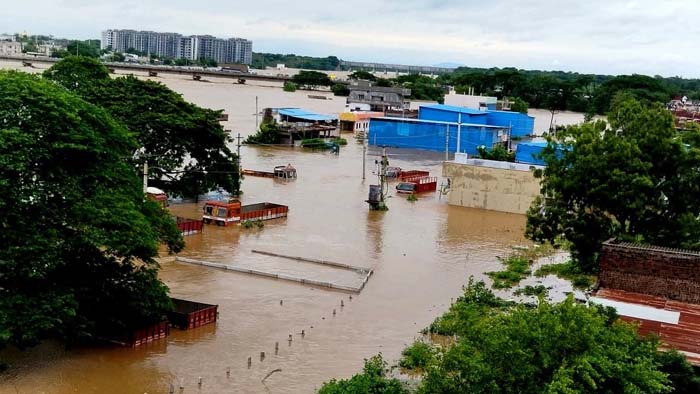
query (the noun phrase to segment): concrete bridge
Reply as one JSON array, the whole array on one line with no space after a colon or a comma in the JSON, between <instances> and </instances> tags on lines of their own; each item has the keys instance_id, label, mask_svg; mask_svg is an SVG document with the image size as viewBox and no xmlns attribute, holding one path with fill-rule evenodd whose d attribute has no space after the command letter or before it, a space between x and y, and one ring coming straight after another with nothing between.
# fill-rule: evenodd
<instances>
[{"instance_id":1,"label":"concrete bridge","mask_svg":"<svg viewBox=\"0 0 700 394\"><path fill-rule=\"evenodd\" d=\"M151 76L155 76L159 73L176 74L192 75L193 79L199 80L203 76L212 76L222 78L230 78L240 80L278 82L282 83L291 79L290 77L284 76L261 75L249 73L211 69L206 69L198 67L153 65L147 64L117 63L115 62L104 62L103 64L111 70L130 71L138 71L147 73ZM57 62L61 59L48 57L30 56L0 56L0 60L7 60L20 62L25 66L30 66L35 63L52 64Z\"/></svg>"}]
</instances>

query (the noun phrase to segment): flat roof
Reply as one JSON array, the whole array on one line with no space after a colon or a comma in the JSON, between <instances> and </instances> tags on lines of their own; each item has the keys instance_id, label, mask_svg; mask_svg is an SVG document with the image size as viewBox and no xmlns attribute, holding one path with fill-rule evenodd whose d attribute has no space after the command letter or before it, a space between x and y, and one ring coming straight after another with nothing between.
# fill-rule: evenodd
<instances>
[{"instance_id":1,"label":"flat roof","mask_svg":"<svg viewBox=\"0 0 700 394\"><path fill-rule=\"evenodd\" d=\"M411 118L384 117L383 117L374 117L373 119L396 121L415 123L439 124L444 125L452 125L457 126L460 124L457 122L451 122L431 120L427 120ZM480 124L466 123L461 123L461 126L471 127L475 127L491 129L508 129L504 126L497 126Z\"/></svg>"},{"instance_id":2,"label":"flat roof","mask_svg":"<svg viewBox=\"0 0 700 394\"><path fill-rule=\"evenodd\" d=\"M422 107L451 112L455 112L467 114L472 115L486 115L487 113L486 111L482 111L475 109L450 105L442 104L432 104L430 105L423 105L419 107Z\"/></svg>"},{"instance_id":3,"label":"flat roof","mask_svg":"<svg viewBox=\"0 0 700 394\"><path fill-rule=\"evenodd\" d=\"M335 117L314 112L299 108L275 108L279 114L283 115L311 121L330 121L338 119Z\"/></svg>"}]
</instances>

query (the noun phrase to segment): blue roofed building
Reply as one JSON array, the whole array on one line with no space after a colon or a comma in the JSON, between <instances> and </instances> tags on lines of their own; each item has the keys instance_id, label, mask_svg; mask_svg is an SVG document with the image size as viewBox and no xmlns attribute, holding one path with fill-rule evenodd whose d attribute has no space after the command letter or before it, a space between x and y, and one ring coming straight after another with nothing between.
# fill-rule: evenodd
<instances>
[{"instance_id":1,"label":"blue roofed building","mask_svg":"<svg viewBox=\"0 0 700 394\"><path fill-rule=\"evenodd\" d=\"M370 144L375 145L443 151L447 150L451 153L466 153L470 155L478 155L478 146L484 146L488 151L498 144L507 145L513 135L521 136L531 134L534 126L534 118L524 114L505 111L497 111L481 110L441 104L419 106L418 119L410 119L390 117L374 118L370 120L368 138Z\"/></svg>"},{"instance_id":2,"label":"blue roofed building","mask_svg":"<svg viewBox=\"0 0 700 394\"><path fill-rule=\"evenodd\" d=\"M515 162L518 163L544 166L546 163L540 155L543 150L547 147L548 143L545 141L539 141L537 142L525 142L517 145L515 155ZM561 146L557 146L556 155L559 159L563 153L565 149Z\"/></svg>"},{"instance_id":3,"label":"blue roofed building","mask_svg":"<svg viewBox=\"0 0 700 394\"><path fill-rule=\"evenodd\" d=\"M264 110L263 121L270 121L274 120L278 125L280 139L282 144L294 145L294 141L297 141L309 138L314 138L335 137L339 136L337 117L319 113L299 108L267 108Z\"/></svg>"}]
</instances>

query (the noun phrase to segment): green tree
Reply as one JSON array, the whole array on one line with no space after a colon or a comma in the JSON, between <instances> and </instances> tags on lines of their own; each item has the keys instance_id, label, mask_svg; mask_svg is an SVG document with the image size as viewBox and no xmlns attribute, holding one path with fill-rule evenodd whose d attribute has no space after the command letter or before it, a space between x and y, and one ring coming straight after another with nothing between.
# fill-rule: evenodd
<instances>
[{"instance_id":1,"label":"green tree","mask_svg":"<svg viewBox=\"0 0 700 394\"><path fill-rule=\"evenodd\" d=\"M314 89L319 86L331 86L333 83L328 75L324 73L316 71L301 71L292 77L292 81L299 86L304 86L308 89Z\"/></svg>"},{"instance_id":2,"label":"green tree","mask_svg":"<svg viewBox=\"0 0 700 394\"><path fill-rule=\"evenodd\" d=\"M266 121L262 122L258 131L256 134L250 135L245 139L245 144L278 144L280 141L280 131L277 124L274 120L272 121Z\"/></svg>"},{"instance_id":3,"label":"green tree","mask_svg":"<svg viewBox=\"0 0 700 394\"><path fill-rule=\"evenodd\" d=\"M103 107L115 118L123 123L133 134L140 144L139 151L147 158L150 168L150 182L174 194L194 197L216 188L220 188L235 194L241 189L236 155L226 146L233 141L226 133L218 120L221 112L202 108L187 102L178 94L158 82L138 79L132 76L110 79L105 67L91 59L70 57L56 64L45 72L46 78L54 80L75 92L87 101ZM164 176L170 181L162 182Z\"/></svg>"},{"instance_id":4,"label":"green tree","mask_svg":"<svg viewBox=\"0 0 700 394\"><path fill-rule=\"evenodd\" d=\"M449 312L451 324L459 336L457 342L442 352L433 365L427 368L417 393L423 394L444 393L520 393L524 394L555 393L580 394L589 393L670 393L673 383L662 369L665 364L661 362L657 348L658 342L655 338L639 339L634 326L618 321L613 310L576 304L571 297L560 304L552 305L542 300L536 308L520 305L504 308L504 301L498 301L482 282L472 283L465 289L465 296L452 305ZM683 378L677 381L689 378L688 371L680 367L675 369Z\"/></svg>"},{"instance_id":5,"label":"green tree","mask_svg":"<svg viewBox=\"0 0 700 394\"><path fill-rule=\"evenodd\" d=\"M547 168L535 174L541 178L541 197L536 200L528 213L527 234L532 239L553 241L562 236L571 243L571 250L575 265L583 272L597 272L597 258L602 242L612 237L664 246L700 249L700 202L695 197L700 191L700 150L698 145L684 145L679 134L674 127L671 114L659 106L645 106L639 102L622 97L608 116L610 124L600 121L567 128L550 138L550 145L542 152ZM687 141L700 141L691 137L697 130L686 133Z\"/></svg>"},{"instance_id":6,"label":"green tree","mask_svg":"<svg viewBox=\"0 0 700 394\"><path fill-rule=\"evenodd\" d=\"M160 243L165 242L171 251L180 251L184 244L175 223L164 210L144 197L141 182L130 158L138 145L128 130L112 118L106 111L83 100L58 85L28 74L16 72L0 72L0 119L0 192L0 286L0 346L10 343L20 346L30 346L49 336L67 339L114 334L123 330L159 321L170 305L166 286L157 279L158 263L154 260Z\"/></svg>"},{"instance_id":7,"label":"green tree","mask_svg":"<svg viewBox=\"0 0 700 394\"><path fill-rule=\"evenodd\" d=\"M515 152L508 151L503 145L498 145L489 151L483 146L476 147L480 158L488 160L502 161L511 162L515 162Z\"/></svg>"},{"instance_id":8,"label":"green tree","mask_svg":"<svg viewBox=\"0 0 700 394\"><path fill-rule=\"evenodd\" d=\"M347 85L341 83L337 83L333 85L332 84L331 90L334 94L336 96L349 96L350 92L350 90Z\"/></svg>"},{"instance_id":9,"label":"green tree","mask_svg":"<svg viewBox=\"0 0 700 394\"><path fill-rule=\"evenodd\" d=\"M318 394L365 394L369 393L376 394L408 394L408 390L401 382L396 379L386 377L386 372L387 364L380 354L365 361L363 372L355 375L349 379L345 380L332 380L324 384L322 388L318 391Z\"/></svg>"},{"instance_id":10,"label":"green tree","mask_svg":"<svg viewBox=\"0 0 700 394\"><path fill-rule=\"evenodd\" d=\"M357 80L376 81L377 77L373 74L367 71L359 70L357 71L352 72L354 73L349 74L348 78L352 80Z\"/></svg>"},{"instance_id":11,"label":"green tree","mask_svg":"<svg viewBox=\"0 0 700 394\"><path fill-rule=\"evenodd\" d=\"M528 103L526 102L522 99L518 97L511 97L509 99L511 103L510 105L511 111L526 114L528 113Z\"/></svg>"},{"instance_id":12,"label":"green tree","mask_svg":"<svg viewBox=\"0 0 700 394\"><path fill-rule=\"evenodd\" d=\"M602 84L596 92L594 103L597 112L601 114L607 113L612 107L614 97L621 92L625 92L637 99L647 104L652 103L666 103L672 96L671 91L662 81L648 76L640 75L622 75L611 79Z\"/></svg>"}]
</instances>

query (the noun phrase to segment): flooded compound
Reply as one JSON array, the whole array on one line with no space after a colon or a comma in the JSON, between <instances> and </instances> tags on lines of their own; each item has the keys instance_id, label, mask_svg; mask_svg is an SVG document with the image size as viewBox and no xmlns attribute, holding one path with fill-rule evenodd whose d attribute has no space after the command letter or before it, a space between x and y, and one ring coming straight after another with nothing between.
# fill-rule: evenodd
<instances>
[{"instance_id":1,"label":"flooded compound","mask_svg":"<svg viewBox=\"0 0 700 394\"><path fill-rule=\"evenodd\" d=\"M268 201L289 206L288 217L266 221L263 228L205 225L202 233L186 236L186 248L178 257L354 287L365 278L361 272L373 271L360 293L351 292L203 266L163 256L161 275L175 297L219 306L218 322L188 331L172 330L169 337L134 349L107 347L66 349L50 342L23 352L9 351L10 370L0 378L0 393L98 393L102 394L147 393L222 393L314 393L327 379L348 377L362 369L363 359L381 352L389 362L395 362L404 348L458 297L470 274L482 279L484 272L499 268L497 257L510 253L513 246L527 244L523 236L524 216L448 206L438 193L421 194L414 203L395 193L390 182L389 212L370 212L366 202L369 184L378 182L372 172L380 151L371 147L368 152L366 180L362 179L362 147L347 133L348 145L341 148L339 155L281 147L241 147L242 167L263 171L291 163L298 171L298 179L284 180L248 176L243 183L242 204ZM329 100L309 99L306 92L287 93L276 87L233 84L229 79L197 82L179 76L157 78L198 105L223 110L230 115L224 127L245 137L255 129L255 97L259 108L293 106L336 115L344 108L344 99L325 94ZM391 166L428 171L440 181L442 153L388 149ZM200 218L203 201L198 204L171 204L171 211L181 217ZM328 261L356 268L317 264L311 260Z\"/></svg>"}]
</instances>

